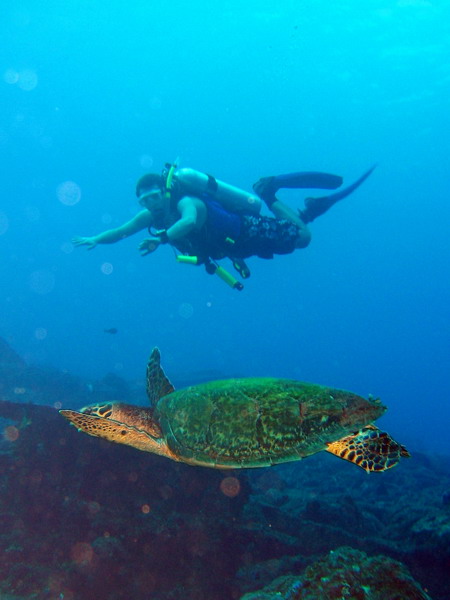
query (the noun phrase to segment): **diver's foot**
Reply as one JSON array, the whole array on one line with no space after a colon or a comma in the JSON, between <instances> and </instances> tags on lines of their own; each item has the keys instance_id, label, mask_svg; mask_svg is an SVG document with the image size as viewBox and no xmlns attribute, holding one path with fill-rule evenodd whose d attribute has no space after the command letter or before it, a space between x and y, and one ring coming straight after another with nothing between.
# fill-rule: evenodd
<instances>
[{"instance_id":1,"label":"diver's foot","mask_svg":"<svg viewBox=\"0 0 450 600\"><path fill-rule=\"evenodd\" d=\"M298 214L302 221L306 224L310 223L315 217L314 205L315 199L310 197L304 199L305 209L298 209Z\"/></svg>"},{"instance_id":2,"label":"diver's foot","mask_svg":"<svg viewBox=\"0 0 450 600\"><path fill-rule=\"evenodd\" d=\"M255 192L267 205L270 208L273 203L277 200L275 194L278 188L275 182L276 177L270 176L272 177L264 177L259 180L253 185L253 189Z\"/></svg>"},{"instance_id":3,"label":"diver's foot","mask_svg":"<svg viewBox=\"0 0 450 600\"><path fill-rule=\"evenodd\" d=\"M232 262L233 266L243 279L246 279L250 277L251 273L249 268L243 259L233 259Z\"/></svg>"},{"instance_id":4,"label":"diver's foot","mask_svg":"<svg viewBox=\"0 0 450 600\"><path fill-rule=\"evenodd\" d=\"M306 224L304 225L306 225L311 222L312 219L311 219L309 214L308 213L307 206L303 209L298 208L297 210L299 218ZM306 201L309 199L305 199L305 205L307 203Z\"/></svg>"}]
</instances>

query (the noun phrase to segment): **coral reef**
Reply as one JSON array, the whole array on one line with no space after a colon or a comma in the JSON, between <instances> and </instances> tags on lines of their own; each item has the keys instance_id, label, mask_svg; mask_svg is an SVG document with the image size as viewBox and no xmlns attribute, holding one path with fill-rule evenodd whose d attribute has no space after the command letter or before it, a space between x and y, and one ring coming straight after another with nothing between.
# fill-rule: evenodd
<instances>
[{"instance_id":1,"label":"coral reef","mask_svg":"<svg viewBox=\"0 0 450 600\"><path fill-rule=\"evenodd\" d=\"M343 547L330 552L328 556L307 567L304 574L298 577L290 576L284 576L277 579L260 591L245 594L241 600L354 600L430 600L429 596L413 579L404 565L385 556L368 557L365 553L351 548Z\"/></svg>"}]
</instances>

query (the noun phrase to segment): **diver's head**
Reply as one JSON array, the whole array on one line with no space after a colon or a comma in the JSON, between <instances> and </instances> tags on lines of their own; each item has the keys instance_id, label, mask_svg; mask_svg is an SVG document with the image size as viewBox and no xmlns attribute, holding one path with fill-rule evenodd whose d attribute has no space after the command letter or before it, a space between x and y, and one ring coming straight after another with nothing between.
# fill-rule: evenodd
<instances>
[{"instance_id":1,"label":"diver's head","mask_svg":"<svg viewBox=\"0 0 450 600\"><path fill-rule=\"evenodd\" d=\"M163 178L157 174L150 173L143 176L139 179L136 185L136 194L138 198L139 204L156 215L161 215L161 213L165 213L168 209L165 194L165 187Z\"/></svg>"},{"instance_id":2,"label":"diver's head","mask_svg":"<svg viewBox=\"0 0 450 600\"><path fill-rule=\"evenodd\" d=\"M151 173L143 175L137 182L136 187L136 195L140 201L143 196L150 192L158 190L164 192L165 188L164 181L163 177L158 174Z\"/></svg>"}]
</instances>

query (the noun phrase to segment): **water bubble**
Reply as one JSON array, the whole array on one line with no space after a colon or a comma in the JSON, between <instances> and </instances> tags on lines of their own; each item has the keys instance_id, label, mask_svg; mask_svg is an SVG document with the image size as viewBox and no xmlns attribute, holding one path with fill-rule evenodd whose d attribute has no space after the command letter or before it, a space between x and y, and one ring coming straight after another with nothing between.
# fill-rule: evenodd
<instances>
[{"instance_id":1,"label":"water bubble","mask_svg":"<svg viewBox=\"0 0 450 600\"><path fill-rule=\"evenodd\" d=\"M53 289L55 285L55 276L51 271L47 270L38 270L33 272L30 276L29 281L29 286L32 291L39 294L44 295L50 293Z\"/></svg>"},{"instance_id":2,"label":"water bubble","mask_svg":"<svg viewBox=\"0 0 450 600\"><path fill-rule=\"evenodd\" d=\"M16 441L19 437L19 430L14 426L7 426L3 431L3 435L4 439L11 442Z\"/></svg>"},{"instance_id":3,"label":"water bubble","mask_svg":"<svg viewBox=\"0 0 450 600\"><path fill-rule=\"evenodd\" d=\"M9 220L5 213L1 211L0 212L0 235L3 235L8 230L9 226Z\"/></svg>"},{"instance_id":4,"label":"water bubble","mask_svg":"<svg viewBox=\"0 0 450 600\"><path fill-rule=\"evenodd\" d=\"M140 158L140 164L142 168L146 170L150 169L153 165L154 161L152 156L148 155L142 155Z\"/></svg>"},{"instance_id":5,"label":"water bubble","mask_svg":"<svg viewBox=\"0 0 450 600\"><path fill-rule=\"evenodd\" d=\"M108 262L106 262L101 265L101 269L102 273L106 275L110 275L113 271L114 269L112 264Z\"/></svg>"},{"instance_id":6,"label":"water bubble","mask_svg":"<svg viewBox=\"0 0 450 600\"><path fill-rule=\"evenodd\" d=\"M17 84L22 90L27 91L31 91L37 87L38 81L38 77L35 71L31 69L25 69L19 72L19 78Z\"/></svg>"},{"instance_id":7,"label":"water bubble","mask_svg":"<svg viewBox=\"0 0 450 600\"><path fill-rule=\"evenodd\" d=\"M93 549L89 543L79 542L72 546L71 553L71 558L76 564L85 565L89 564L92 560L94 555Z\"/></svg>"},{"instance_id":8,"label":"water bubble","mask_svg":"<svg viewBox=\"0 0 450 600\"><path fill-rule=\"evenodd\" d=\"M3 77L5 82L8 84L14 84L18 82L19 78L19 73L15 70L11 68L6 70Z\"/></svg>"},{"instance_id":9,"label":"water bubble","mask_svg":"<svg viewBox=\"0 0 450 600\"><path fill-rule=\"evenodd\" d=\"M72 206L76 204L80 201L81 197L81 189L75 182L71 181L66 181L57 186L57 196L59 201L64 204L68 206Z\"/></svg>"},{"instance_id":10,"label":"water bubble","mask_svg":"<svg viewBox=\"0 0 450 600\"><path fill-rule=\"evenodd\" d=\"M179 307L178 312L180 316L186 319L187 319L193 316L194 310L193 306L189 303L182 303Z\"/></svg>"},{"instance_id":11,"label":"water bubble","mask_svg":"<svg viewBox=\"0 0 450 600\"><path fill-rule=\"evenodd\" d=\"M108 225L112 222L112 218L111 214L107 213L104 213L101 218L102 225L103 224Z\"/></svg>"},{"instance_id":12,"label":"water bubble","mask_svg":"<svg viewBox=\"0 0 450 600\"><path fill-rule=\"evenodd\" d=\"M235 497L239 494L240 490L240 484L239 480L235 477L230 476L223 479L220 484L220 489L224 495L231 498Z\"/></svg>"},{"instance_id":13,"label":"water bubble","mask_svg":"<svg viewBox=\"0 0 450 600\"><path fill-rule=\"evenodd\" d=\"M69 242L66 242L62 244L60 248L63 253L68 254L72 253L74 249L74 248L73 244Z\"/></svg>"},{"instance_id":14,"label":"water bubble","mask_svg":"<svg viewBox=\"0 0 450 600\"><path fill-rule=\"evenodd\" d=\"M40 340L44 340L47 336L47 330L43 327L39 327L35 330L34 334L36 339Z\"/></svg>"}]
</instances>

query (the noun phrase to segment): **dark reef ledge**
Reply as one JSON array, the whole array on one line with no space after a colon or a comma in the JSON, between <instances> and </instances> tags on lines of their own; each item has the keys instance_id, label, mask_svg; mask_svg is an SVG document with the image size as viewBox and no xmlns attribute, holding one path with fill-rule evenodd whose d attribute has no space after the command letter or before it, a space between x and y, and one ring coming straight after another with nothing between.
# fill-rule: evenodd
<instances>
[{"instance_id":1,"label":"dark reef ledge","mask_svg":"<svg viewBox=\"0 0 450 600\"><path fill-rule=\"evenodd\" d=\"M245 594L240 600L316 600L320 599L371 600L430 600L429 596L412 578L405 566L399 562L384 556L369 557L363 552L346 547L341 547L306 568L302 576L283 576L278 578L262 590Z\"/></svg>"}]
</instances>

